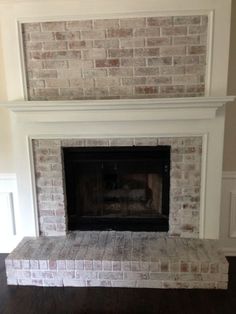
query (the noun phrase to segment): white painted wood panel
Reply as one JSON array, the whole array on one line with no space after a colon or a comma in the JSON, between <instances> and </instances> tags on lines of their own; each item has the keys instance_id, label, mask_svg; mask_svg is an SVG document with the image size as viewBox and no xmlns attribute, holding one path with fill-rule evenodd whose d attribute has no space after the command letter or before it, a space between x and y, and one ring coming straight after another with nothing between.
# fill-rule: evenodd
<instances>
[{"instance_id":1,"label":"white painted wood panel","mask_svg":"<svg viewBox=\"0 0 236 314\"><path fill-rule=\"evenodd\" d=\"M226 255L236 255L236 172L224 172L222 180L222 189L221 208L220 231L220 242L223 249Z\"/></svg>"},{"instance_id":2,"label":"white painted wood panel","mask_svg":"<svg viewBox=\"0 0 236 314\"><path fill-rule=\"evenodd\" d=\"M0 233L0 237L2 240L7 233L8 233L13 236L16 235L15 216L14 212L14 208L13 193L11 192L0 192L0 210L1 224Z\"/></svg>"},{"instance_id":3,"label":"white painted wood panel","mask_svg":"<svg viewBox=\"0 0 236 314\"><path fill-rule=\"evenodd\" d=\"M18 204L17 190L16 183L16 176L11 174L9 175L4 174L0 174L0 253L7 253L13 250L18 243L21 239L18 222L19 221Z\"/></svg>"}]
</instances>

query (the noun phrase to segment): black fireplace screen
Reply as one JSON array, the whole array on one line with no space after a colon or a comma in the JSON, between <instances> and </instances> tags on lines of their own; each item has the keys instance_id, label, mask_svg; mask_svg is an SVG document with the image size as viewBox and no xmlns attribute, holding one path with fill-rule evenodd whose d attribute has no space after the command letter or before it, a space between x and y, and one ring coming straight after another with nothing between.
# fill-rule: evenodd
<instances>
[{"instance_id":1,"label":"black fireplace screen","mask_svg":"<svg viewBox=\"0 0 236 314\"><path fill-rule=\"evenodd\" d=\"M170 146L142 147L137 147L108 147L64 148L64 164L67 202L68 224L68 230L129 230L150 231L155 230L164 231L168 230L169 202L170 176Z\"/></svg>"}]
</instances>

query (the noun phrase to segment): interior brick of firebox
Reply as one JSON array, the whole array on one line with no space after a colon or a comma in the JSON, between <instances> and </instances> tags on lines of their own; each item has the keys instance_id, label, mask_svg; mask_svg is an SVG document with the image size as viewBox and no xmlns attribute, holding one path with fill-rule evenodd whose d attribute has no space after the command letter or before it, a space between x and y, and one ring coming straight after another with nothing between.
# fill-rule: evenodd
<instances>
[{"instance_id":1,"label":"interior brick of firebox","mask_svg":"<svg viewBox=\"0 0 236 314\"><path fill-rule=\"evenodd\" d=\"M169 97L178 97L201 96L205 93L205 78L207 47L207 31L208 19L206 15L201 16L177 16L124 18L31 23L23 23L22 28L28 96L28 100L54 100L124 98Z\"/></svg>"}]
</instances>

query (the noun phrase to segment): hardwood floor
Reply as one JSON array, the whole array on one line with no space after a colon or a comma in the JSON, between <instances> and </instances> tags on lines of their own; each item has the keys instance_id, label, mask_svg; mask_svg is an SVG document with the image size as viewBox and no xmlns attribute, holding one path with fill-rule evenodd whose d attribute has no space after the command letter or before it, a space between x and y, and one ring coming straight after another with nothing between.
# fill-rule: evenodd
<instances>
[{"instance_id":1,"label":"hardwood floor","mask_svg":"<svg viewBox=\"0 0 236 314\"><path fill-rule=\"evenodd\" d=\"M147 313L164 314L223 314L236 313L236 257L228 258L230 263L230 281L228 290L178 290L144 289L106 288L49 288L6 286L4 259L6 255L0 253L0 313L9 314L30 314L63 313L67 314L82 313L94 313L98 314L113 313L127 313L131 314L136 313L149 314Z\"/></svg>"}]
</instances>

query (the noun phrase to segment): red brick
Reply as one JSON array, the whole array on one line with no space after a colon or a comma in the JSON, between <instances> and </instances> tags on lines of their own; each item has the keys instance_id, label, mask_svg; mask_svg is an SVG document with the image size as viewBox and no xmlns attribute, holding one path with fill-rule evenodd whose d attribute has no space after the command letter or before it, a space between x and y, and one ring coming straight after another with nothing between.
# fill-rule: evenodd
<instances>
[{"instance_id":1,"label":"red brick","mask_svg":"<svg viewBox=\"0 0 236 314\"><path fill-rule=\"evenodd\" d=\"M136 86L135 89L135 93L140 94L154 94L158 93L158 87L156 86Z\"/></svg>"},{"instance_id":2,"label":"red brick","mask_svg":"<svg viewBox=\"0 0 236 314\"><path fill-rule=\"evenodd\" d=\"M174 57L173 60L174 65L191 64L199 64L199 57L197 56L176 56L178 57Z\"/></svg>"},{"instance_id":3,"label":"red brick","mask_svg":"<svg viewBox=\"0 0 236 314\"><path fill-rule=\"evenodd\" d=\"M205 89L205 87L202 83L202 85L191 85L186 87L186 91L189 93L204 93Z\"/></svg>"},{"instance_id":4,"label":"red brick","mask_svg":"<svg viewBox=\"0 0 236 314\"><path fill-rule=\"evenodd\" d=\"M160 37L158 38L148 38L147 41L147 46L154 46L169 45L171 44L171 38L169 37Z\"/></svg>"},{"instance_id":5,"label":"red brick","mask_svg":"<svg viewBox=\"0 0 236 314\"><path fill-rule=\"evenodd\" d=\"M74 41L68 42L69 49L70 49L74 50L72 49L78 50L76 49L92 48L93 44L94 43L90 40L84 41L86 40L81 40L83 41Z\"/></svg>"},{"instance_id":6,"label":"red brick","mask_svg":"<svg viewBox=\"0 0 236 314\"><path fill-rule=\"evenodd\" d=\"M72 99L81 98L79 97L83 96L83 89L81 88L61 88L60 91L60 95L68 97L68 99ZM54 186L56 186L55 183ZM59 186L61 185L60 183Z\"/></svg>"},{"instance_id":7,"label":"red brick","mask_svg":"<svg viewBox=\"0 0 236 314\"><path fill-rule=\"evenodd\" d=\"M124 29L120 28L122 29L108 29L107 32L107 36L108 38L112 38L117 37L117 38L132 37L133 33L133 29L129 28L131 29Z\"/></svg>"},{"instance_id":8,"label":"red brick","mask_svg":"<svg viewBox=\"0 0 236 314\"><path fill-rule=\"evenodd\" d=\"M183 66L164 66L160 67L160 74L165 75L183 74L185 74L185 67Z\"/></svg>"},{"instance_id":9,"label":"red brick","mask_svg":"<svg viewBox=\"0 0 236 314\"><path fill-rule=\"evenodd\" d=\"M178 45L183 44L183 45L188 44L199 44L200 42L200 36L198 35L196 36L184 36L174 37L173 39L173 43L174 45Z\"/></svg>"},{"instance_id":10,"label":"red brick","mask_svg":"<svg viewBox=\"0 0 236 314\"><path fill-rule=\"evenodd\" d=\"M177 26L173 27L163 27L162 30L162 35L167 36L172 36L183 35L187 35L187 27L183 26Z\"/></svg>"},{"instance_id":11,"label":"red brick","mask_svg":"<svg viewBox=\"0 0 236 314\"><path fill-rule=\"evenodd\" d=\"M74 78L76 79L71 79L70 82L70 87L84 87L82 86L90 87L90 88L94 87L94 81L93 79L89 79L81 78L78 79Z\"/></svg>"},{"instance_id":12,"label":"red brick","mask_svg":"<svg viewBox=\"0 0 236 314\"><path fill-rule=\"evenodd\" d=\"M196 26L198 25L194 26L189 26L189 34L201 34L206 32L207 30L207 24L205 25L204 25Z\"/></svg>"},{"instance_id":13,"label":"red brick","mask_svg":"<svg viewBox=\"0 0 236 314\"><path fill-rule=\"evenodd\" d=\"M106 39L102 40L94 40L94 47L97 48L118 48L119 46L119 40L117 39Z\"/></svg>"},{"instance_id":14,"label":"red brick","mask_svg":"<svg viewBox=\"0 0 236 314\"><path fill-rule=\"evenodd\" d=\"M26 42L26 46L27 50L41 50L42 48L42 43L40 42Z\"/></svg>"},{"instance_id":15,"label":"red brick","mask_svg":"<svg viewBox=\"0 0 236 314\"><path fill-rule=\"evenodd\" d=\"M123 78L122 80L122 84L125 85L143 85L145 84L147 79L145 78L147 77L134 77L130 78Z\"/></svg>"},{"instance_id":16,"label":"red brick","mask_svg":"<svg viewBox=\"0 0 236 314\"><path fill-rule=\"evenodd\" d=\"M206 52L206 46L190 46L192 47L188 47L188 52L190 55L195 54L193 55L198 54L196 55L201 54L205 54Z\"/></svg>"},{"instance_id":17,"label":"red brick","mask_svg":"<svg viewBox=\"0 0 236 314\"><path fill-rule=\"evenodd\" d=\"M122 58L120 62L121 62L121 66L127 67L132 66L144 66L146 65L146 61L145 58Z\"/></svg>"},{"instance_id":18,"label":"red brick","mask_svg":"<svg viewBox=\"0 0 236 314\"><path fill-rule=\"evenodd\" d=\"M190 263L185 262L181 262L180 267L180 272L189 272L190 271L189 264Z\"/></svg>"},{"instance_id":19,"label":"red brick","mask_svg":"<svg viewBox=\"0 0 236 314\"><path fill-rule=\"evenodd\" d=\"M125 49L121 48L123 49L109 49L108 52L108 56L114 58L119 57L117 58L128 57L132 57L133 55L133 49Z\"/></svg>"},{"instance_id":20,"label":"red brick","mask_svg":"<svg viewBox=\"0 0 236 314\"><path fill-rule=\"evenodd\" d=\"M65 61L60 61L50 60L48 61L49 60L43 62L43 64L44 68L47 69L54 69L63 68L67 68L67 62Z\"/></svg>"},{"instance_id":21,"label":"red brick","mask_svg":"<svg viewBox=\"0 0 236 314\"><path fill-rule=\"evenodd\" d=\"M174 17L174 25L187 25L196 24L196 25L201 23L201 16L176 16L178 17Z\"/></svg>"},{"instance_id":22,"label":"red brick","mask_svg":"<svg viewBox=\"0 0 236 314\"><path fill-rule=\"evenodd\" d=\"M22 26L22 31L25 32L36 32L34 31L39 32L41 30L40 27L40 23L23 23Z\"/></svg>"},{"instance_id":23,"label":"red brick","mask_svg":"<svg viewBox=\"0 0 236 314\"><path fill-rule=\"evenodd\" d=\"M46 86L49 87L69 87L69 81L64 79L48 79L44 82L46 82Z\"/></svg>"},{"instance_id":24,"label":"red brick","mask_svg":"<svg viewBox=\"0 0 236 314\"><path fill-rule=\"evenodd\" d=\"M148 58L148 66L152 66L167 65L171 65L172 63L172 57L161 57L157 58Z\"/></svg>"},{"instance_id":25,"label":"red brick","mask_svg":"<svg viewBox=\"0 0 236 314\"><path fill-rule=\"evenodd\" d=\"M56 51L54 52L45 52L41 53L41 59L66 59L64 60L72 59L76 59L81 58L81 52L79 51Z\"/></svg>"},{"instance_id":26,"label":"red brick","mask_svg":"<svg viewBox=\"0 0 236 314\"><path fill-rule=\"evenodd\" d=\"M146 79L146 83L151 85L152 84L158 85L165 84L171 84L172 82L172 78L169 76L159 76L155 77L147 77Z\"/></svg>"},{"instance_id":27,"label":"red brick","mask_svg":"<svg viewBox=\"0 0 236 314\"><path fill-rule=\"evenodd\" d=\"M109 95L108 87L102 87L98 88L85 88L84 90L85 96L89 96L93 98L101 97L105 97Z\"/></svg>"},{"instance_id":28,"label":"red brick","mask_svg":"<svg viewBox=\"0 0 236 314\"><path fill-rule=\"evenodd\" d=\"M43 68L43 62L41 61L29 60L25 61L27 62L27 66L29 70L35 69L39 69L38 70Z\"/></svg>"},{"instance_id":29,"label":"red brick","mask_svg":"<svg viewBox=\"0 0 236 314\"><path fill-rule=\"evenodd\" d=\"M160 54L163 56L171 56L180 55L184 55L186 54L186 50L185 46L169 46L167 47L161 47L160 50Z\"/></svg>"},{"instance_id":30,"label":"red brick","mask_svg":"<svg viewBox=\"0 0 236 314\"><path fill-rule=\"evenodd\" d=\"M109 75L112 76L132 76L133 74L133 69L131 68L118 68L120 69L116 68L118 69L112 68L114 69L109 69Z\"/></svg>"},{"instance_id":31,"label":"red brick","mask_svg":"<svg viewBox=\"0 0 236 314\"><path fill-rule=\"evenodd\" d=\"M41 69L43 70L40 70L36 72L34 72L36 77L41 78L56 78L57 76L57 71L55 70Z\"/></svg>"},{"instance_id":32,"label":"red brick","mask_svg":"<svg viewBox=\"0 0 236 314\"><path fill-rule=\"evenodd\" d=\"M103 30L93 30L89 31L81 31L81 38L84 39L104 39L105 37L105 31Z\"/></svg>"},{"instance_id":33,"label":"red brick","mask_svg":"<svg viewBox=\"0 0 236 314\"><path fill-rule=\"evenodd\" d=\"M111 87L110 89L110 93L111 95L124 96L128 96L132 95L133 89L133 87L131 86L118 86L116 87Z\"/></svg>"},{"instance_id":34,"label":"red brick","mask_svg":"<svg viewBox=\"0 0 236 314\"><path fill-rule=\"evenodd\" d=\"M205 72L205 66L202 64L189 64L191 65L187 65L186 64L185 69L186 74L204 74Z\"/></svg>"},{"instance_id":35,"label":"red brick","mask_svg":"<svg viewBox=\"0 0 236 314\"><path fill-rule=\"evenodd\" d=\"M41 89L35 89L35 95L38 96L46 96L44 97L51 96L59 96L59 92L57 88L45 88Z\"/></svg>"},{"instance_id":36,"label":"red brick","mask_svg":"<svg viewBox=\"0 0 236 314\"><path fill-rule=\"evenodd\" d=\"M86 60L93 59L102 59L106 58L106 50L101 48L102 49L96 48L92 48L94 49L87 49L82 51L82 58Z\"/></svg>"},{"instance_id":37,"label":"red brick","mask_svg":"<svg viewBox=\"0 0 236 314\"><path fill-rule=\"evenodd\" d=\"M96 67L118 67L120 66L120 62L119 59L107 59L109 60L105 59L107 60L96 60L95 63Z\"/></svg>"},{"instance_id":38,"label":"red brick","mask_svg":"<svg viewBox=\"0 0 236 314\"><path fill-rule=\"evenodd\" d=\"M98 88L106 86L119 86L120 84L120 78L118 77L104 77L100 78L97 78L93 81L95 81L95 85L97 89Z\"/></svg>"},{"instance_id":39,"label":"red brick","mask_svg":"<svg viewBox=\"0 0 236 314\"><path fill-rule=\"evenodd\" d=\"M51 32L35 32L30 34L30 37L32 41L49 41L54 40L54 34Z\"/></svg>"},{"instance_id":40,"label":"red brick","mask_svg":"<svg viewBox=\"0 0 236 314\"><path fill-rule=\"evenodd\" d=\"M145 67L141 68L136 68L135 71L135 75L138 76L144 76L155 75L159 74L159 68L152 68Z\"/></svg>"},{"instance_id":41,"label":"red brick","mask_svg":"<svg viewBox=\"0 0 236 314\"><path fill-rule=\"evenodd\" d=\"M160 28L158 27L154 27L156 28L145 28L135 29L134 32L134 37L156 37L160 36Z\"/></svg>"},{"instance_id":42,"label":"red brick","mask_svg":"<svg viewBox=\"0 0 236 314\"><path fill-rule=\"evenodd\" d=\"M143 38L134 38L130 39L121 39L120 42L120 47L123 48L136 47L136 48L140 47L144 47L145 45L145 39Z\"/></svg>"},{"instance_id":43,"label":"red brick","mask_svg":"<svg viewBox=\"0 0 236 314\"><path fill-rule=\"evenodd\" d=\"M135 56L147 56L145 57L159 56L160 50L159 48L138 48L134 50L135 54Z\"/></svg>"},{"instance_id":44,"label":"red brick","mask_svg":"<svg viewBox=\"0 0 236 314\"><path fill-rule=\"evenodd\" d=\"M105 69L98 68L96 69L88 69L84 70L84 72L83 73L85 78L101 77L106 77L107 75L107 70ZM111 68L113 69L109 69L112 70L116 70L115 68Z\"/></svg>"},{"instance_id":45,"label":"red brick","mask_svg":"<svg viewBox=\"0 0 236 314\"><path fill-rule=\"evenodd\" d=\"M66 50L67 48L67 42L63 41L55 41L53 42L49 42L43 43L43 46L44 50Z\"/></svg>"},{"instance_id":46,"label":"red brick","mask_svg":"<svg viewBox=\"0 0 236 314\"><path fill-rule=\"evenodd\" d=\"M71 32L65 31L67 32L56 32L55 35L56 39L59 40L76 40L80 39L80 32L75 32L77 31Z\"/></svg>"},{"instance_id":47,"label":"red brick","mask_svg":"<svg viewBox=\"0 0 236 314\"><path fill-rule=\"evenodd\" d=\"M147 22L148 26L163 26L172 25L173 23L173 18L171 17L149 17L151 18L147 18Z\"/></svg>"},{"instance_id":48,"label":"red brick","mask_svg":"<svg viewBox=\"0 0 236 314\"><path fill-rule=\"evenodd\" d=\"M183 93L185 90L185 86L181 85L175 85L177 86L173 85L174 86L170 85L168 86L161 86L160 90L162 94L163 93L168 93L166 94L173 93Z\"/></svg>"}]
</instances>

